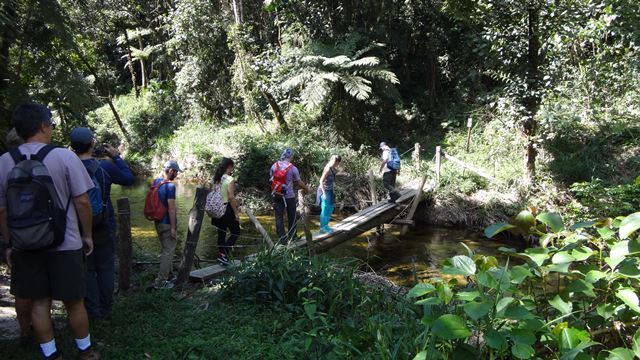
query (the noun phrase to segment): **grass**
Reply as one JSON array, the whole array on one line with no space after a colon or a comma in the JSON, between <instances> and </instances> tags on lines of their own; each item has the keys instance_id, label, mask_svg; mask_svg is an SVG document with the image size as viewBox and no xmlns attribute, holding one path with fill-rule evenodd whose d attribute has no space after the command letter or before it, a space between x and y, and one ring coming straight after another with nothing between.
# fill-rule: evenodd
<instances>
[{"instance_id":1,"label":"grass","mask_svg":"<svg viewBox=\"0 0 640 360\"><path fill-rule=\"evenodd\" d=\"M286 330L292 319L290 314L281 310L255 305L225 303L214 299L208 290L200 290L191 297L182 299L176 292L166 291L147 293L138 293L124 297L119 297L115 305L112 317L108 320L92 324L92 337L98 344L98 348L105 359L294 359L288 355L292 346L303 346L294 339L285 339L281 336ZM35 346L25 349L20 348L17 341L0 341L0 351L5 359L20 359L35 358L39 355ZM73 355L77 352L74 347L71 333L66 329L57 334L58 345L67 354Z\"/></svg>"}]
</instances>

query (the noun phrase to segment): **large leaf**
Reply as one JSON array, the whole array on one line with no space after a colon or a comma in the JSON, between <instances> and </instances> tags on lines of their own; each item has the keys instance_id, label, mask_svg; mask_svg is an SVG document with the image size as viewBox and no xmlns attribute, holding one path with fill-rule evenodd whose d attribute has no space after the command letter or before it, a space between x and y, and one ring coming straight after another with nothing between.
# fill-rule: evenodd
<instances>
[{"instance_id":1,"label":"large leaf","mask_svg":"<svg viewBox=\"0 0 640 360\"><path fill-rule=\"evenodd\" d=\"M435 287L431 284L427 283L419 283L413 287L407 294L406 296L409 298L414 298L423 296L432 292L435 291Z\"/></svg>"},{"instance_id":2,"label":"large leaf","mask_svg":"<svg viewBox=\"0 0 640 360\"><path fill-rule=\"evenodd\" d=\"M619 347L615 349L610 351L609 350L609 355L606 360L633 360L634 358L634 353L632 350L625 348Z\"/></svg>"},{"instance_id":3,"label":"large leaf","mask_svg":"<svg viewBox=\"0 0 640 360\"><path fill-rule=\"evenodd\" d=\"M357 99L363 101L369 99L370 95L372 91L371 85L371 81L359 76L349 75L345 75L342 79L344 83L345 90L352 96Z\"/></svg>"},{"instance_id":4,"label":"large leaf","mask_svg":"<svg viewBox=\"0 0 640 360\"><path fill-rule=\"evenodd\" d=\"M473 301L481 295L478 291L460 291L455 294L455 298L458 300L464 301L468 302Z\"/></svg>"},{"instance_id":5,"label":"large leaf","mask_svg":"<svg viewBox=\"0 0 640 360\"><path fill-rule=\"evenodd\" d=\"M521 265L516 265L511 268L512 283L517 284L521 284L526 278L530 277L534 276L533 275L530 270L526 267Z\"/></svg>"},{"instance_id":6,"label":"large leaf","mask_svg":"<svg viewBox=\"0 0 640 360\"><path fill-rule=\"evenodd\" d=\"M557 253L552 257L552 263L554 264L558 264L569 263L575 261L575 258L566 251L562 251Z\"/></svg>"},{"instance_id":7,"label":"large leaf","mask_svg":"<svg viewBox=\"0 0 640 360\"><path fill-rule=\"evenodd\" d=\"M528 345L532 345L536 342L536 338L533 332L525 329L513 329L510 334L511 339L512 337L513 343L519 343Z\"/></svg>"},{"instance_id":8,"label":"large leaf","mask_svg":"<svg viewBox=\"0 0 640 360\"><path fill-rule=\"evenodd\" d=\"M621 239L625 239L629 237L632 233L639 229L640 229L640 212L636 212L628 216L622 221L620 225L619 234Z\"/></svg>"},{"instance_id":9,"label":"large leaf","mask_svg":"<svg viewBox=\"0 0 640 360\"><path fill-rule=\"evenodd\" d=\"M528 234L531 227L535 226L536 222L534 215L528 210L523 210L517 215L511 219L510 223L516 226L520 230L521 234Z\"/></svg>"},{"instance_id":10,"label":"large leaf","mask_svg":"<svg viewBox=\"0 0 640 360\"><path fill-rule=\"evenodd\" d=\"M560 359L561 360L572 360L574 359L581 353L586 349L590 347L595 345L599 345L599 343L591 341L586 341L581 343L577 346L570 350L564 353Z\"/></svg>"},{"instance_id":11,"label":"large leaf","mask_svg":"<svg viewBox=\"0 0 640 360\"><path fill-rule=\"evenodd\" d=\"M578 346L582 343L591 340L588 332L584 330L573 328L568 327L561 330L559 340L560 344L560 348L564 351L572 350Z\"/></svg>"},{"instance_id":12,"label":"large leaf","mask_svg":"<svg viewBox=\"0 0 640 360\"><path fill-rule=\"evenodd\" d=\"M572 281L571 281L567 288L570 292L577 293L581 293L587 296L592 297L596 297L594 290L593 291L594 287L592 284L585 281L581 279L576 279Z\"/></svg>"},{"instance_id":13,"label":"large leaf","mask_svg":"<svg viewBox=\"0 0 640 360\"><path fill-rule=\"evenodd\" d=\"M360 59L352 61L351 61L344 66L348 68L355 67L372 67L376 66L380 64L380 62L379 58L370 56L368 57L364 57Z\"/></svg>"},{"instance_id":14,"label":"large leaf","mask_svg":"<svg viewBox=\"0 0 640 360\"><path fill-rule=\"evenodd\" d=\"M639 314L640 314L640 301L637 294L633 288L621 288L616 291L616 296L626 304L630 309Z\"/></svg>"},{"instance_id":15,"label":"large leaf","mask_svg":"<svg viewBox=\"0 0 640 360\"><path fill-rule=\"evenodd\" d=\"M571 255L578 261L583 261L587 259L596 253L596 252L591 249L591 248L584 246L580 246L582 247L577 248L572 251L571 250Z\"/></svg>"},{"instance_id":16,"label":"large leaf","mask_svg":"<svg viewBox=\"0 0 640 360\"><path fill-rule=\"evenodd\" d=\"M428 353L425 349L417 354L416 355L413 359L414 360L426 360L426 358Z\"/></svg>"},{"instance_id":17,"label":"large leaf","mask_svg":"<svg viewBox=\"0 0 640 360\"><path fill-rule=\"evenodd\" d=\"M519 343L515 343L512 348L512 353L516 358L521 359L528 359L532 358L535 353L534 349L529 345Z\"/></svg>"},{"instance_id":18,"label":"large leaf","mask_svg":"<svg viewBox=\"0 0 640 360\"><path fill-rule=\"evenodd\" d=\"M638 329L635 334L633 338L633 343L632 347L635 354L639 359L640 357L640 329Z\"/></svg>"},{"instance_id":19,"label":"large leaf","mask_svg":"<svg viewBox=\"0 0 640 360\"><path fill-rule=\"evenodd\" d=\"M548 251L546 248L529 248L525 250L525 254L524 255L530 259L538 266L542 266L543 263L549 258Z\"/></svg>"},{"instance_id":20,"label":"large leaf","mask_svg":"<svg viewBox=\"0 0 640 360\"><path fill-rule=\"evenodd\" d=\"M470 257L463 255L458 255L451 258L450 263L449 261L450 266L445 266L442 271L447 274L458 275L463 275L467 276L474 275L476 271L476 266L474 262Z\"/></svg>"},{"instance_id":21,"label":"large leaf","mask_svg":"<svg viewBox=\"0 0 640 360\"><path fill-rule=\"evenodd\" d=\"M502 223L497 223L490 226L485 229L484 234L487 238L492 238L496 235L506 230L515 228L516 226L513 225L505 222L500 222Z\"/></svg>"},{"instance_id":22,"label":"large leaf","mask_svg":"<svg viewBox=\"0 0 640 360\"><path fill-rule=\"evenodd\" d=\"M444 339L449 340L457 339L466 338L471 335L471 331L466 327L464 320L460 317L456 315L450 314L446 314L441 316L433 323L432 328L432 332L437 336Z\"/></svg>"},{"instance_id":23,"label":"large leaf","mask_svg":"<svg viewBox=\"0 0 640 360\"><path fill-rule=\"evenodd\" d=\"M507 341L506 336L502 333L492 329L489 329L485 334L485 340L487 344L492 348L497 350L501 350L506 349L507 345Z\"/></svg>"},{"instance_id":24,"label":"large leaf","mask_svg":"<svg viewBox=\"0 0 640 360\"><path fill-rule=\"evenodd\" d=\"M549 304L553 306L556 309L563 315L569 314L572 310L573 307L571 302L566 302L558 295L556 295L553 299L549 300Z\"/></svg>"},{"instance_id":25,"label":"large leaf","mask_svg":"<svg viewBox=\"0 0 640 360\"><path fill-rule=\"evenodd\" d=\"M489 313L493 306L492 302L488 301L482 302L469 302L464 305L464 310L467 315L472 319L477 320Z\"/></svg>"},{"instance_id":26,"label":"large leaf","mask_svg":"<svg viewBox=\"0 0 640 360\"><path fill-rule=\"evenodd\" d=\"M556 213L550 213L546 212L538 215L536 219L549 227L552 231L557 232L564 230L564 224L562 219L560 215Z\"/></svg>"}]
</instances>

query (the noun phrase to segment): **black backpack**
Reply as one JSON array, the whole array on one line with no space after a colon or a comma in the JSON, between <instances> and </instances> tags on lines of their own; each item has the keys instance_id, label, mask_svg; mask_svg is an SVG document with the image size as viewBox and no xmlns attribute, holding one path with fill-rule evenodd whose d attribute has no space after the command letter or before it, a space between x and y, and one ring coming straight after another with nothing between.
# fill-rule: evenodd
<instances>
[{"instance_id":1,"label":"black backpack","mask_svg":"<svg viewBox=\"0 0 640 360\"><path fill-rule=\"evenodd\" d=\"M7 208L7 222L10 230L12 247L19 250L28 251L45 250L54 248L63 243L66 229L66 215L71 198L67 202L66 208L62 205L49 172L43 163L44 159L56 146L46 144L38 153L31 155L29 159L20 153L19 149L12 149L10 153L15 163L8 176L8 182L6 194Z\"/></svg>"}]
</instances>

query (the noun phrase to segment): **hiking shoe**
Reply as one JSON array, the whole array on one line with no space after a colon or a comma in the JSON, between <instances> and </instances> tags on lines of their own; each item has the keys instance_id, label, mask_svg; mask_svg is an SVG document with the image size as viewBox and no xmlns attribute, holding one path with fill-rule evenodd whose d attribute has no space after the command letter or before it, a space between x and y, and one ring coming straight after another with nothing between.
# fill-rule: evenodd
<instances>
[{"instance_id":1,"label":"hiking shoe","mask_svg":"<svg viewBox=\"0 0 640 360\"><path fill-rule=\"evenodd\" d=\"M171 289L175 286L174 285L173 283L169 281L166 281L159 285L158 284L154 285L154 288L157 289L161 290L164 289Z\"/></svg>"},{"instance_id":2,"label":"hiking shoe","mask_svg":"<svg viewBox=\"0 0 640 360\"><path fill-rule=\"evenodd\" d=\"M324 227L326 228L321 228L319 232L321 233L319 234L329 234L333 233L333 229L329 227Z\"/></svg>"},{"instance_id":3,"label":"hiking shoe","mask_svg":"<svg viewBox=\"0 0 640 360\"><path fill-rule=\"evenodd\" d=\"M86 349L82 351L80 351L79 358L81 360L98 360L102 359L100 353L96 350L94 345L93 344Z\"/></svg>"},{"instance_id":4,"label":"hiking shoe","mask_svg":"<svg viewBox=\"0 0 640 360\"><path fill-rule=\"evenodd\" d=\"M217 260L220 264L224 266L228 266L230 263L229 259L228 258L225 254L219 254Z\"/></svg>"},{"instance_id":5,"label":"hiking shoe","mask_svg":"<svg viewBox=\"0 0 640 360\"><path fill-rule=\"evenodd\" d=\"M49 356L48 357L44 357L45 360L61 360L63 359L63 355L62 351L58 350L55 351L57 352L55 352Z\"/></svg>"}]
</instances>

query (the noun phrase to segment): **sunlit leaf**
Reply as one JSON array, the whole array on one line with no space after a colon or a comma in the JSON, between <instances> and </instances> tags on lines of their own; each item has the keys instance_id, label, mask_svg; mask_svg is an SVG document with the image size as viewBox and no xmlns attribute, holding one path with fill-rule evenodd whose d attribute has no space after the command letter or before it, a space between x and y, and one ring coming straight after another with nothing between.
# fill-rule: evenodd
<instances>
[{"instance_id":1,"label":"sunlit leaf","mask_svg":"<svg viewBox=\"0 0 640 360\"><path fill-rule=\"evenodd\" d=\"M626 239L634 232L640 228L640 211L630 215L626 217L622 221L620 225L619 234L621 239Z\"/></svg>"},{"instance_id":2,"label":"sunlit leaf","mask_svg":"<svg viewBox=\"0 0 640 360\"><path fill-rule=\"evenodd\" d=\"M562 219L560 215L556 213L550 213L546 212L538 215L536 219L549 227L552 231L557 232L564 230L564 224Z\"/></svg>"},{"instance_id":3,"label":"sunlit leaf","mask_svg":"<svg viewBox=\"0 0 640 360\"><path fill-rule=\"evenodd\" d=\"M633 360L634 358L634 353L632 350L625 348L619 347L615 349L610 351L609 350L609 355L606 360Z\"/></svg>"},{"instance_id":4,"label":"sunlit leaf","mask_svg":"<svg viewBox=\"0 0 640 360\"><path fill-rule=\"evenodd\" d=\"M591 340L588 332L587 331L574 328L564 328L560 333L560 348L564 351L571 350L577 347L582 343Z\"/></svg>"},{"instance_id":5,"label":"sunlit leaf","mask_svg":"<svg viewBox=\"0 0 640 360\"><path fill-rule=\"evenodd\" d=\"M567 252L563 251L555 254L552 258L552 263L555 264L560 264L573 262L576 259Z\"/></svg>"},{"instance_id":6,"label":"sunlit leaf","mask_svg":"<svg viewBox=\"0 0 640 360\"><path fill-rule=\"evenodd\" d=\"M597 345L599 345L599 343L591 341L586 341L579 344L579 345L568 351L563 353L561 358L559 359L562 360L571 360L575 359L578 355L588 348Z\"/></svg>"},{"instance_id":7,"label":"sunlit leaf","mask_svg":"<svg viewBox=\"0 0 640 360\"><path fill-rule=\"evenodd\" d=\"M621 288L616 291L616 296L626 304L629 308L635 312L640 314L640 301L638 296L633 288Z\"/></svg>"},{"instance_id":8,"label":"sunlit leaf","mask_svg":"<svg viewBox=\"0 0 640 360\"><path fill-rule=\"evenodd\" d=\"M417 354L416 355L413 359L414 360L426 360L426 358L428 353L425 349Z\"/></svg>"},{"instance_id":9,"label":"sunlit leaf","mask_svg":"<svg viewBox=\"0 0 640 360\"><path fill-rule=\"evenodd\" d=\"M572 311L573 307L572 303L570 302L566 302L558 295L556 295L553 299L549 300L549 304L551 305L560 312L560 313L564 315L568 314Z\"/></svg>"}]
</instances>

